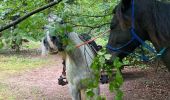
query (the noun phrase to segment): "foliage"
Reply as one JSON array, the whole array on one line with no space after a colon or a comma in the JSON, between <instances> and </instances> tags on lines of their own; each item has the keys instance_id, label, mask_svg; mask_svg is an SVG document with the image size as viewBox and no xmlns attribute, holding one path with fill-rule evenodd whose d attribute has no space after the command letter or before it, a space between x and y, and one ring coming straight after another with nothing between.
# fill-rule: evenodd
<instances>
[{"instance_id":1,"label":"foliage","mask_svg":"<svg viewBox=\"0 0 170 100\"><path fill-rule=\"evenodd\" d=\"M44 17L45 19L45 14L43 13L39 13L35 15L34 15L20 24L15 26L14 27L7 30L3 32L3 37L2 35L1 39L4 39L7 45L8 44L12 49L14 46L14 45L18 46L18 47L22 45L23 39L35 41L36 40L40 40L40 36L42 36L43 30L41 28L45 22ZM37 7L45 3L42 2L43 0L38 1L34 0L30 2L30 0L21 0L17 2L13 0L14 1L8 0L2 0L4 1L0 1L1 2L0 5L1 10L0 17L3 21L2 20L1 25L9 22L15 20L21 16L22 16L26 14L31 11ZM20 49L18 48L13 48L16 49Z\"/></svg>"},{"instance_id":2,"label":"foliage","mask_svg":"<svg viewBox=\"0 0 170 100\"><path fill-rule=\"evenodd\" d=\"M42 28L46 23L47 25L47 16L51 13L55 14L63 19L65 22L70 24L76 32L81 33L85 33L83 32L89 33L94 32L101 31L107 28L109 24L111 16L111 11L116 3L115 1L102 0L98 0L98 2L97 2L90 0L63 0L63 2L58 5L48 9L42 12L36 14L27 19L23 22L11 29L4 31L3 32L3 36L1 37L0 38L4 40L12 49L13 45L17 45L18 47L22 45L23 39L25 39L29 41L40 41L42 37L43 35L44 37L44 31ZM8 0L1 0L0 3L0 20L1 18L0 23L2 25L16 19L21 16L22 16L35 9L39 7L48 3L54 0L38 0L40 1L34 0L22 0L18 1L12 0L14 1ZM1 40L0 43L0 47L3 47L2 42ZM93 36L96 35L95 33Z\"/></svg>"},{"instance_id":3,"label":"foliage","mask_svg":"<svg viewBox=\"0 0 170 100\"><path fill-rule=\"evenodd\" d=\"M157 59L155 59L156 55L152 52L146 48L142 46L140 46L134 50L135 51L123 59L123 63L124 65L128 65L137 67L142 68L147 68L148 66L147 67L148 62L153 62ZM145 42L150 46L155 49L152 43L148 41Z\"/></svg>"},{"instance_id":4,"label":"foliage","mask_svg":"<svg viewBox=\"0 0 170 100\"><path fill-rule=\"evenodd\" d=\"M111 92L115 92L116 93L115 100L122 100L123 96L123 92L120 89L120 88L123 83L123 78L121 74L120 69L121 68L123 64L119 61L119 58L115 58L114 62L112 63L114 64L107 64L107 60L109 60L111 56L110 54L106 54L106 50L104 49L100 51L99 50L97 57L95 57L94 61L91 66L92 70L93 68L93 72L95 75L95 81L90 82L86 80L85 82L89 82L86 84L89 84L89 89L87 90L87 94L88 96L92 96L94 95L92 91L92 87L93 88L99 87L99 82L101 70L102 70L106 71L107 75L109 75L110 82L109 83L109 88ZM113 74L113 69L116 69L115 76ZM100 97L98 98L102 100L102 97Z\"/></svg>"}]
</instances>

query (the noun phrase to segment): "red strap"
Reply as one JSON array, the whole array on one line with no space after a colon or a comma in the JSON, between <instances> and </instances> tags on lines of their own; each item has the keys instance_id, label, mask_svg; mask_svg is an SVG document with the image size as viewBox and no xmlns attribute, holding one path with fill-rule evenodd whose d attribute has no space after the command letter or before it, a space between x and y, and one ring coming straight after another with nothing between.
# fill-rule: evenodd
<instances>
[{"instance_id":1,"label":"red strap","mask_svg":"<svg viewBox=\"0 0 170 100\"><path fill-rule=\"evenodd\" d=\"M107 33L111 31L109 30L106 31L95 37L91 39L80 44L76 45L76 48L78 48L83 45L87 44L95 40L101 36L102 36Z\"/></svg>"}]
</instances>

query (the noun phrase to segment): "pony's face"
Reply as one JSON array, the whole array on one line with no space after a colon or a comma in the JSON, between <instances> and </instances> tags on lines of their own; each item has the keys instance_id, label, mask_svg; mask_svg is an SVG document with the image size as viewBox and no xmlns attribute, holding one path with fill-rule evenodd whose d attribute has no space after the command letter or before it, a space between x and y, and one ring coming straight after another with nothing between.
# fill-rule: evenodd
<instances>
[{"instance_id":1,"label":"pony's face","mask_svg":"<svg viewBox=\"0 0 170 100\"><path fill-rule=\"evenodd\" d=\"M58 52L63 50L62 42L59 36L53 36L47 35L42 41L42 55L43 55L47 54L43 52L47 52L52 54L54 53L58 53Z\"/></svg>"}]
</instances>

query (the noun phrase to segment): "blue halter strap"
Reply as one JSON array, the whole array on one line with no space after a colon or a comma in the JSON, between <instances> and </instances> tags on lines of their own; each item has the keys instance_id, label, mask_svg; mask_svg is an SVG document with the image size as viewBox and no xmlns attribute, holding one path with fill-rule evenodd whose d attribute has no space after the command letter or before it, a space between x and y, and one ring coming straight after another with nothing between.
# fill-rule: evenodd
<instances>
[{"instance_id":1,"label":"blue halter strap","mask_svg":"<svg viewBox=\"0 0 170 100\"><path fill-rule=\"evenodd\" d=\"M144 45L142 46L144 47L156 55L155 56L154 58L159 58L157 57L163 56L161 55L165 52L166 48L162 48L160 52L156 53L158 52L153 48L150 46L137 35L135 31L135 12L134 14L135 9L134 4L134 0L132 0L131 4L132 6L131 18L132 22L131 23L131 27L130 32L132 36L131 40L130 40L125 44L120 47L116 48L113 47L109 45L105 46L112 51L117 52L121 52L126 54L130 54L130 52L120 50L127 46L131 44L134 40L137 40L140 44ZM133 55L140 57L141 59L145 61L149 61L150 60L147 56L143 55L145 54L139 55L133 53Z\"/></svg>"}]
</instances>

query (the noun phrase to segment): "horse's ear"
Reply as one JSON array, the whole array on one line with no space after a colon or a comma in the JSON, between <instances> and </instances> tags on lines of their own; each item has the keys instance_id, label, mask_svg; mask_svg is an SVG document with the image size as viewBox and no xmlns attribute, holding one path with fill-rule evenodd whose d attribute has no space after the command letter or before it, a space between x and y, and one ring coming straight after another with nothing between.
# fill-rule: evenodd
<instances>
[{"instance_id":1,"label":"horse's ear","mask_svg":"<svg viewBox=\"0 0 170 100\"><path fill-rule=\"evenodd\" d=\"M121 4L121 8L122 12L124 12L130 8L131 4L131 0L122 0Z\"/></svg>"}]
</instances>

